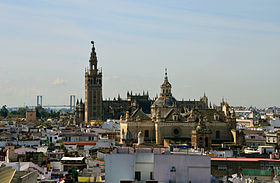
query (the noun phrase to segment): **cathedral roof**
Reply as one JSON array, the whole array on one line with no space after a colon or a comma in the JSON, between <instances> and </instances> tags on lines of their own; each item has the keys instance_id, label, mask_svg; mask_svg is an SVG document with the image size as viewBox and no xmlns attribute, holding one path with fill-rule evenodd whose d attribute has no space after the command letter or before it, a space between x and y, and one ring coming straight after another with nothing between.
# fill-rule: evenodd
<instances>
[{"instance_id":1,"label":"cathedral roof","mask_svg":"<svg viewBox=\"0 0 280 183\"><path fill-rule=\"evenodd\" d=\"M181 115L180 112L173 108L171 109L170 109L168 113L165 115L164 119L167 121L172 120L172 116L175 115L179 116L178 117L177 119L176 117L176 121L185 121L186 119L187 118L183 118L185 117Z\"/></svg>"},{"instance_id":2,"label":"cathedral roof","mask_svg":"<svg viewBox=\"0 0 280 183\"><path fill-rule=\"evenodd\" d=\"M151 118L142 111L143 110L138 108L132 113L131 118L135 120L151 120Z\"/></svg>"}]
</instances>

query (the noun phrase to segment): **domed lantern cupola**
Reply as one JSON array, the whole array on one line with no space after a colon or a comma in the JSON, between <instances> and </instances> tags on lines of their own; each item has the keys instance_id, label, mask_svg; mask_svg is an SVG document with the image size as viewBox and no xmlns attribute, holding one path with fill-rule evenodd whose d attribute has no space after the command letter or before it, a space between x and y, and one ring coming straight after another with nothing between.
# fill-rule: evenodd
<instances>
[{"instance_id":1,"label":"domed lantern cupola","mask_svg":"<svg viewBox=\"0 0 280 183\"><path fill-rule=\"evenodd\" d=\"M160 96L172 96L171 89L171 84L169 83L167 73L167 69L165 69L165 75L163 84L161 86L161 91Z\"/></svg>"}]
</instances>

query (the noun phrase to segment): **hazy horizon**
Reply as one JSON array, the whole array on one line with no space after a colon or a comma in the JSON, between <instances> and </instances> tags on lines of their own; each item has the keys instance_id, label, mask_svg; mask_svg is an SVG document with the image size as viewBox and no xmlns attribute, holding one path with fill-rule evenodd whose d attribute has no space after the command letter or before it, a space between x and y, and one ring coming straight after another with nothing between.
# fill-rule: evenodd
<instances>
[{"instance_id":1,"label":"hazy horizon","mask_svg":"<svg viewBox=\"0 0 280 183\"><path fill-rule=\"evenodd\" d=\"M151 99L159 94L164 75L164 68L168 68L168 75L172 88L173 96L178 100L198 100L205 92L212 104L219 105L223 97L233 106L255 106L261 108L271 106L279 106L280 100L280 88L278 81L280 64L279 59L280 33L280 13L279 9L280 1L272 0L267 1L239 0L232 2L226 2L221 0L207 1L161 1L161 3L146 1L137 2L131 1L88 1L60 0L56 1L46 0L13 1L3 0L0 4L1 39L0 90L0 105L14 106L35 105L37 95L43 95L43 104L69 104L69 96L73 94L78 98L84 98L84 73L87 66L91 49L90 41L94 39L98 60L98 67L102 67L103 75L103 98L114 98L120 94L122 98L126 98L126 92L131 90L135 93L149 92Z\"/></svg>"}]
</instances>

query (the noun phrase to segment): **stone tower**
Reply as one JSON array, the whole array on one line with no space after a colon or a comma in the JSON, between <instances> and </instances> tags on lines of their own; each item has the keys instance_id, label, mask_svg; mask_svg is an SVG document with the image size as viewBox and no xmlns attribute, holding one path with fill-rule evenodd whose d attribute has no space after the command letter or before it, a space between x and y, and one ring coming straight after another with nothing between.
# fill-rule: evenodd
<instances>
[{"instance_id":1,"label":"stone tower","mask_svg":"<svg viewBox=\"0 0 280 183\"><path fill-rule=\"evenodd\" d=\"M77 100L75 114L75 124L79 124L85 120L85 105L82 101L82 98L79 102L78 98Z\"/></svg>"},{"instance_id":2,"label":"stone tower","mask_svg":"<svg viewBox=\"0 0 280 183\"><path fill-rule=\"evenodd\" d=\"M208 99L205 93L204 94L204 95L201 99L200 97L200 101L204 103L206 105L204 106L206 110L208 107Z\"/></svg>"},{"instance_id":3,"label":"stone tower","mask_svg":"<svg viewBox=\"0 0 280 183\"><path fill-rule=\"evenodd\" d=\"M93 41L91 41L92 45L92 49L89 61L89 69L86 70L85 75L85 120L86 122L90 122L92 120L97 120L99 121L103 119L103 107L102 102L103 104L102 89L102 72L98 70L97 65L97 58Z\"/></svg>"},{"instance_id":4,"label":"stone tower","mask_svg":"<svg viewBox=\"0 0 280 183\"><path fill-rule=\"evenodd\" d=\"M212 133L210 129L209 130L205 124L205 118L204 120L202 116L200 116L198 124L195 130L192 130L192 134L191 141L192 145L195 149L199 148L210 149L211 145L211 133Z\"/></svg>"},{"instance_id":5,"label":"stone tower","mask_svg":"<svg viewBox=\"0 0 280 183\"><path fill-rule=\"evenodd\" d=\"M152 105L151 107L151 111L152 119L155 121L157 118L157 121L161 118L165 117L167 114L171 109L178 110L179 110L178 106L177 101L172 95L171 89L172 87L169 81L168 82L167 69L165 69L165 75L164 80L161 86L160 85L161 91L160 96L158 97Z\"/></svg>"}]
</instances>

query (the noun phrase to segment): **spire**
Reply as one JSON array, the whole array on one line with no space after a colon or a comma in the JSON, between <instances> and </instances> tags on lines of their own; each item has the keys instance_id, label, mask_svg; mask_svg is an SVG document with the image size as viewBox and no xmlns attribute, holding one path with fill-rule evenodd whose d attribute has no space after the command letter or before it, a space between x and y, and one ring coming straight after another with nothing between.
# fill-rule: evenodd
<instances>
[{"instance_id":1,"label":"spire","mask_svg":"<svg viewBox=\"0 0 280 183\"><path fill-rule=\"evenodd\" d=\"M234 108L233 109L231 115L232 118L235 118L236 116L236 114Z\"/></svg>"},{"instance_id":2,"label":"spire","mask_svg":"<svg viewBox=\"0 0 280 183\"><path fill-rule=\"evenodd\" d=\"M165 68L165 78L163 78L167 81L168 81L167 70L167 68Z\"/></svg>"},{"instance_id":3,"label":"spire","mask_svg":"<svg viewBox=\"0 0 280 183\"><path fill-rule=\"evenodd\" d=\"M95 49L94 45L94 41L91 41L92 47L92 48L89 61L90 63L90 71L97 70L97 58Z\"/></svg>"}]
</instances>

